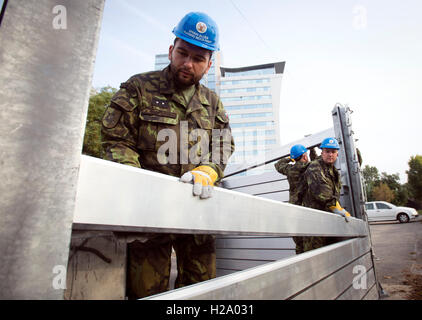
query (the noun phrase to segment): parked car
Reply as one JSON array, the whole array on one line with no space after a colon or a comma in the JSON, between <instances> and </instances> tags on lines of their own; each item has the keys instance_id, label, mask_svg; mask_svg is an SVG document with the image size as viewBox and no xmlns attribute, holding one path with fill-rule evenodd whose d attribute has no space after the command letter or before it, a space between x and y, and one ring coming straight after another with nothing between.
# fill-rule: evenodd
<instances>
[{"instance_id":1,"label":"parked car","mask_svg":"<svg viewBox=\"0 0 422 320\"><path fill-rule=\"evenodd\" d=\"M365 205L368 217L368 221L376 221L397 220L401 223L405 223L411 221L409 220L414 219L418 216L418 212L414 208L406 207L398 207L390 203L383 201L375 201L371 202L367 202Z\"/></svg>"}]
</instances>

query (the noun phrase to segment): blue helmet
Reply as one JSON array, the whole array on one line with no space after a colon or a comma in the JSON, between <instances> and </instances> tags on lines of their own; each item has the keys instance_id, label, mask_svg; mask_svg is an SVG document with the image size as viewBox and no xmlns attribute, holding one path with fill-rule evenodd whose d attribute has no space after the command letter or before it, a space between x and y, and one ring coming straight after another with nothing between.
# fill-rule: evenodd
<instances>
[{"instance_id":1,"label":"blue helmet","mask_svg":"<svg viewBox=\"0 0 422 320\"><path fill-rule=\"evenodd\" d=\"M213 51L219 50L219 34L217 25L214 20L204 13L198 12L191 12L186 14L178 24L172 31L176 37L180 38L187 42L205 49Z\"/></svg>"},{"instance_id":2,"label":"blue helmet","mask_svg":"<svg viewBox=\"0 0 422 320\"><path fill-rule=\"evenodd\" d=\"M333 138L329 137L331 138L326 138L322 141L320 147L318 148L323 149L325 148L330 149L335 149L339 150L340 148L338 141L334 138Z\"/></svg>"},{"instance_id":3,"label":"blue helmet","mask_svg":"<svg viewBox=\"0 0 422 320\"><path fill-rule=\"evenodd\" d=\"M297 144L293 146L292 147L290 150L290 158L292 159L296 159L298 158L308 151L308 149L302 145L301 144Z\"/></svg>"}]
</instances>

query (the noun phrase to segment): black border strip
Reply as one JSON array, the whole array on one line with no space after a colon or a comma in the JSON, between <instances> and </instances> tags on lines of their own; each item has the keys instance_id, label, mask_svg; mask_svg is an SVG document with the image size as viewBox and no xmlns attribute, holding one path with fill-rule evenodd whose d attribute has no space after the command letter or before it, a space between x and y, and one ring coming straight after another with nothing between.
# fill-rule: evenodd
<instances>
[{"instance_id":1,"label":"black border strip","mask_svg":"<svg viewBox=\"0 0 422 320\"><path fill-rule=\"evenodd\" d=\"M4 0L0 15L0 28L1 26L1 25L6 9L8 2L8 0Z\"/></svg>"}]
</instances>

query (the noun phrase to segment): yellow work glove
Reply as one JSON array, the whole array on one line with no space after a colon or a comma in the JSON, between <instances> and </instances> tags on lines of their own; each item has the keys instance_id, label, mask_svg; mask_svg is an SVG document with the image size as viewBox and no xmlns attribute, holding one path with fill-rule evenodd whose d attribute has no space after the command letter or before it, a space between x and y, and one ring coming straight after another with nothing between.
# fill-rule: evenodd
<instances>
[{"instance_id":1,"label":"yellow work glove","mask_svg":"<svg viewBox=\"0 0 422 320\"><path fill-rule=\"evenodd\" d=\"M218 176L217 172L209 166L205 165L201 165L194 169L183 174L179 181L187 183L193 183L193 196L200 196L201 199L210 198L212 195L213 186L215 181L217 180Z\"/></svg>"},{"instance_id":2,"label":"yellow work glove","mask_svg":"<svg viewBox=\"0 0 422 320\"><path fill-rule=\"evenodd\" d=\"M334 206L330 206L329 209L335 214L336 214L340 215L345 218L346 222L349 222L351 217L350 213L345 210L345 209L341 207L338 201L336 201L336 205Z\"/></svg>"}]
</instances>

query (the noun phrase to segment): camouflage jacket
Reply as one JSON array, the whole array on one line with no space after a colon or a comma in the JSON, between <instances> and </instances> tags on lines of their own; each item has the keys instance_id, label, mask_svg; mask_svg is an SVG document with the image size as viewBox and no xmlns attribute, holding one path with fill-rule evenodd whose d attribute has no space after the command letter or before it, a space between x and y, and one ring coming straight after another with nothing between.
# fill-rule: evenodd
<instances>
[{"instance_id":1,"label":"camouflage jacket","mask_svg":"<svg viewBox=\"0 0 422 320\"><path fill-rule=\"evenodd\" d=\"M196 86L195 92L188 105L182 93L176 91L169 66L163 70L134 75L126 82L121 84L120 89L112 98L110 104L106 110L102 122L102 143L105 153L105 159L178 177L201 164L206 164L214 168L221 180L228 159L234 151L234 145L228 118L219 97L212 91L201 85Z\"/></svg>"},{"instance_id":2,"label":"camouflage jacket","mask_svg":"<svg viewBox=\"0 0 422 320\"><path fill-rule=\"evenodd\" d=\"M289 203L300 205L302 205L303 196L304 196L305 189L301 183L303 173L305 172L310 162L306 163L298 161L294 163L292 163L289 157L281 159L276 163L274 165L277 171L287 177L289 185ZM310 156L312 162L317 156L315 148L310 148Z\"/></svg>"},{"instance_id":3,"label":"camouflage jacket","mask_svg":"<svg viewBox=\"0 0 422 320\"><path fill-rule=\"evenodd\" d=\"M299 186L302 176L310 162L306 163L298 161L293 164L289 158L282 158L274 165L277 171L282 174L286 176L289 184L289 203L300 205L302 204L301 197L299 194L300 190Z\"/></svg>"},{"instance_id":4,"label":"camouflage jacket","mask_svg":"<svg viewBox=\"0 0 422 320\"><path fill-rule=\"evenodd\" d=\"M304 206L330 212L329 207L335 205L337 200L339 201L341 186L340 175L337 169L333 166L325 164L321 157L319 157L310 163L303 175L303 183L306 188L303 201Z\"/></svg>"}]
</instances>

